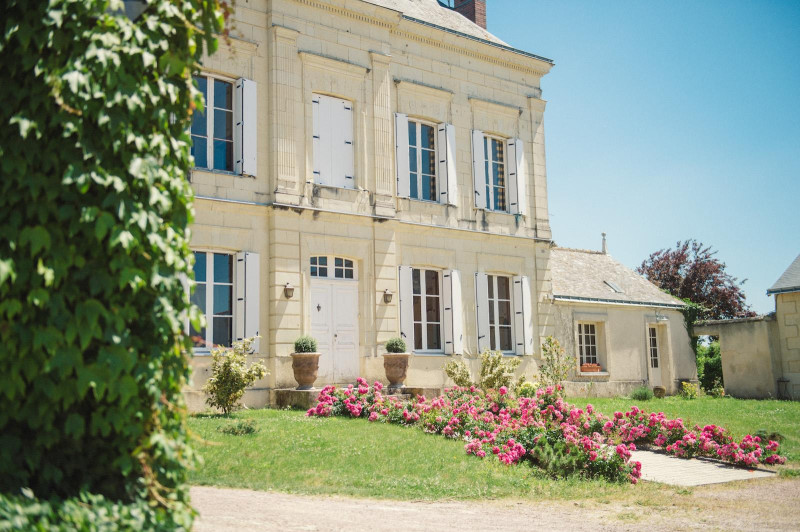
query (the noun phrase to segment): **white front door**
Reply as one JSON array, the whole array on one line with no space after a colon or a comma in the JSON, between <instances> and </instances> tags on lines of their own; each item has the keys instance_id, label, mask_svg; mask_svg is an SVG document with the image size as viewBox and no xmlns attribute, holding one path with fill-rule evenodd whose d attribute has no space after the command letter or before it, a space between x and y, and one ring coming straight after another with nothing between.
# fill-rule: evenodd
<instances>
[{"instance_id":1,"label":"white front door","mask_svg":"<svg viewBox=\"0 0 800 532\"><path fill-rule=\"evenodd\" d=\"M359 372L358 355L358 285L356 281L311 279L310 313L311 319L311 335L318 341L318 349L321 353L319 364L318 380L325 384L338 384L355 382Z\"/></svg>"},{"instance_id":2,"label":"white front door","mask_svg":"<svg viewBox=\"0 0 800 532\"><path fill-rule=\"evenodd\" d=\"M658 330L656 326L648 325L647 328L647 347L648 367L649 379L652 386L662 386L661 372L660 349L658 338Z\"/></svg>"}]
</instances>

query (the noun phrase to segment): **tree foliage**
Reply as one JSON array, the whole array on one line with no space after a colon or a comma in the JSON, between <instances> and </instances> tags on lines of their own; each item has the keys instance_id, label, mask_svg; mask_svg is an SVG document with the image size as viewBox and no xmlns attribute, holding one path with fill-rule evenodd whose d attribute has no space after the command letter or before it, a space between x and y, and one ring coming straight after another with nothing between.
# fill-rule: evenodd
<instances>
[{"instance_id":1,"label":"tree foliage","mask_svg":"<svg viewBox=\"0 0 800 532\"><path fill-rule=\"evenodd\" d=\"M702 307L694 318L703 319L720 319L755 316L745 301L745 296L742 286L744 281L740 282L725 271L726 267L716 256L717 252L695 240L678 241L674 249L662 249L652 254L637 268L637 272L675 297L688 300Z\"/></svg>"},{"instance_id":2,"label":"tree foliage","mask_svg":"<svg viewBox=\"0 0 800 532\"><path fill-rule=\"evenodd\" d=\"M576 358L572 355L568 355L558 340L549 335L542 344L542 362L539 369L539 379L542 386L555 386L563 384L575 370Z\"/></svg>"},{"instance_id":3,"label":"tree foliage","mask_svg":"<svg viewBox=\"0 0 800 532\"><path fill-rule=\"evenodd\" d=\"M73 497L87 490L117 500L150 500L155 506L180 508L187 499L184 471L193 458L187 439L181 390L189 371L181 314L190 310L178 275L191 273L187 228L192 218L188 129L191 110L203 103L190 78L204 49L213 51L217 44L211 32L221 30L225 18L217 0L152 0L136 22L125 17L119 0L9 0L4 3L0 55L5 80L0 86L2 128L0 132L0 475L0 492L13 493L30 486L37 497Z\"/></svg>"}]
</instances>

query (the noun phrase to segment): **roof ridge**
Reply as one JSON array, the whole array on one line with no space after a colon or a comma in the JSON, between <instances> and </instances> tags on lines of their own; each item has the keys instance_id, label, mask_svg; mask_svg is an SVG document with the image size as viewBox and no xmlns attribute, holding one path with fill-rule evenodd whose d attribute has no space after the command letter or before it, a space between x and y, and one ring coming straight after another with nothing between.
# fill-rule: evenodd
<instances>
[{"instance_id":1,"label":"roof ridge","mask_svg":"<svg viewBox=\"0 0 800 532\"><path fill-rule=\"evenodd\" d=\"M556 245L553 249L564 251L577 252L591 254L602 255L606 255L610 256L609 254L602 251L585 249L579 248L571 248L559 246Z\"/></svg>"}]
</instances>

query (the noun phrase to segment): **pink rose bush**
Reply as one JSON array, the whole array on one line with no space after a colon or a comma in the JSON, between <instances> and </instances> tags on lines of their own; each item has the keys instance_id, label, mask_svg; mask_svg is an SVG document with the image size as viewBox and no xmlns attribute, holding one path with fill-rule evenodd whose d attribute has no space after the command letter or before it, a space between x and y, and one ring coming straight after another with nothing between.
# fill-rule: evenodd
<instances>
[{"instance_id":1,"label":"pink rose bush","mask_svg":"<svg viewBox=\"0 0 800 532\"><path fill-rule=\"evenodd\" d=\"M555 478L571 475L635 483L641 478L641 463L631 460L631 452L641 445L660 447L678 457L706 456L721 459L737 465L750 466L760 463L781 464L786 460L777 453L779 444L773 441L764 444L759 437L747 436L738 442L721 427L710 425L688 429L681 419L669 419L662 413L647 413L634 406L627 413L617 412L611 418L597 412L591 404L582 410L564 401L561 386L538 389L534 397L516 397L505 388L485 392L475 387L447 389L444 395L431 399L419 396L407 402L383 395L380 381L370 385L360 377L356 385L338 389L328 385L319 393L317 405L306 412L308 416L326 417L330 416L363 417L369 421L416 426L428 433L464 441L466 453L482 459L493 456L506 465L526 463L542 469Z\"/></svg>"}]
</instances>

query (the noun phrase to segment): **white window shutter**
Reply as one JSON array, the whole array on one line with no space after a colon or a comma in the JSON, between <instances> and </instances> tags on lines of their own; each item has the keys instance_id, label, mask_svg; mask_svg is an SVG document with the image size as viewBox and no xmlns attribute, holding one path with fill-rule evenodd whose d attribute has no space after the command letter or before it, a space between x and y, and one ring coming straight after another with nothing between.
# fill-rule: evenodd
<instances>
[{"instance_id":1,"label":"white window shutter","mask_svg":"<svg viewBox=\"0 0 800 532\"><path fill-rule=\"evenodd\" d=\"M245 336L245 325L246 307L245 303L246 293L246 252L238 252L235 256L236 263L235 284L234 282L235 304L234 313L235 341L241 341Z\"/></svg>"},{"instance_id":2,"label":"white window shutter","mask_svg":"<svg viewBox=\"0 0 800 532\"><path fill-rule=\"evenodd\" d=\"M312 95L312 147L313 165L314 183L323 183L322 169L323 167L323 153L322 130L323 115L325 111L325 105L319 95Z\"/></svg>"},{"instance_id":3,"label":"white window shutter","mask_svg":"<svg viewBox=\"0 0 800 532\"><path fill-rule=\"evenodd\" d=\"M441 123L437 125L437 141L436 145L437 167L437 176L439 183L440 197L440 202L451 205L457 205L457 180L455 154L455 130L452 124Z\"/></svg>"},{"instance_id":4,"label":"white window shutter","mask_svg":"<svg viewBox=\"0 0 800 532\"><path fill-rule=\"evenodd\" d=\"M409 197L410 193L410 177L408 131L408 118L406 114L396 113L395 118L396 163L397 191L397 196L402 197Z\"/></svg>"},{"instance_id":5,"label":"white window shutter","mask_svg":"<svg viewBox=\"0 0 800 532\"><path fill-rule=\"evenodd\" d=\"M474 199L476 209L487 209L486 186L485 163L484 136L482 131L473 129L472 134L473 177Z\"/></svg>"},{"instance_id":6,"label":"white window shutter","mask_svg":"<svg viewBox=\"0 0 800 532\"><path fill-rule=\"evenodd\" d=\"M407 349L409 352L414 350L413 323L413 292L412 269L410 266L399 266L398 272L399 278L400 335L407 345Z\"/></svg>"},{"instance_id":7,"label":"white window shutter","mask_svg":"<svg viewBox=\"0 0 800 532\"><path fill-rule=\"evenodd\" d=\"M355 188L354 165L354 131L353 108L353 103L349 101L340 100L340 108L342 139L340 145L341 149L340 156L341 165L339 186L346 188Z\"/></svg>"},{"instance_id":8,"label":"white window shutter","mask_svg":"<svg viewBox=\"0 0 800 532\"><path fill-rule=\"evenodd\" d=\"M513 279L513 294L515 338L515 351L517 355L531 354L534 352L533 339L532 314L531 300L529 276L515 276Z\"/></svg>"},{"instance_id":9,"label":"white window shutter","mask_svg":"<svg viewBox=\"0 0 800 532\"><path fill-rule=\"evenodd\" d=\"M260 311L260 259L258 253L247 252L245 255L245 293L244 338L254 337L259 335ZM252 345L253 351L259 354L260 342L257 338Z\"/></svg>"},{"instance_id":10,"label":"white window shutter","mask_svg":"<svg viewBox=\"0 0 800 532\"><path fill-rule=\"evenodd\" d=\"M236 174L256 176L257 160L257 125L258 121L257 108L257 95L256 82L241 77L236 84L236 94L234 112L234 119L236 126L234 134L235 170Z\"/></svg>"},{"instance_id":11,"label":"white window shutter","mask_svg":"<svg viewBox=\"0 0 800 532\"><path fill-rule=\"evenodd\" d=\"M476 313L478 340L478 350L480 353L490 348L489 327L489 313L488 290L488 278L487 274L478 272L475 276L476 302Z\"/></svg>"},{"instance_id":12,"label":"white window shutter","mask_svg":"<svg viewBox=\"0 0 800 532\"><path fill-rule=\"evenodd\" d=\"M513 214L525 214L526 206L526 162L524 154L524 145L521 139L509 139L506 143L507 165L507 181L509 189L509 212Z\"/></svg>"},{"instance_id":13,"label":"white window shutter","mask_svg":"<svg viewBox=\"0 0 800 532\"><path fill-rule=\"evenodd\" d=\"M456 270L445 270L443 273L443 286L444 324L445 354L459 354L463 352L463 310L462 305L460 272Z\"/></svg>"}]
</instances>

